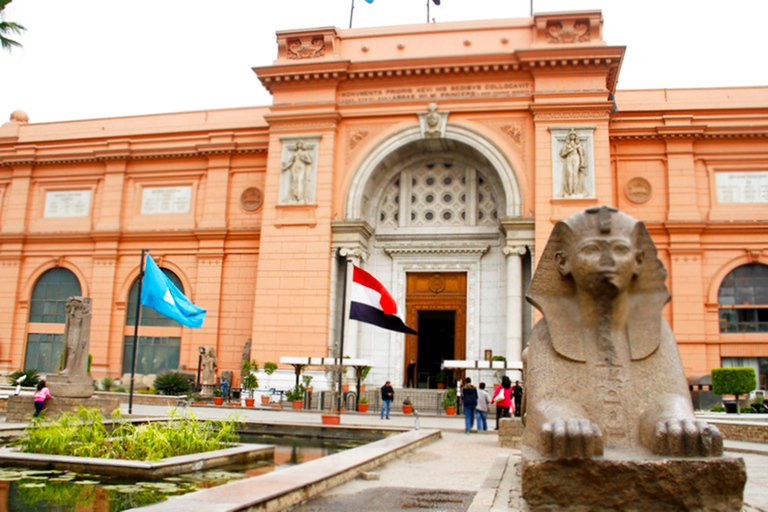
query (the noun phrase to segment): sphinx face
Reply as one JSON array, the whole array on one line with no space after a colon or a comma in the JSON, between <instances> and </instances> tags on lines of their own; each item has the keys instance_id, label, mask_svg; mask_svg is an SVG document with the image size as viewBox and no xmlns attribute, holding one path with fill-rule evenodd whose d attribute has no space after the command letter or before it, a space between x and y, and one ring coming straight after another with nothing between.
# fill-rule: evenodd
<instances>
[{"instance_id":1,"label":"sphinx face","mask_svg":"<svg viewBox=\"0 0 768 512\"><path fill-rule=\"evenodd\" d=\"M559 253L558 263L561 273L572 276L577 287L596 297L613 298L628 289L642 262L643 253L633 248L632 240L624 236L602 236L588 237L578 242L563 253Z\"/></svg>"}]
</instances>

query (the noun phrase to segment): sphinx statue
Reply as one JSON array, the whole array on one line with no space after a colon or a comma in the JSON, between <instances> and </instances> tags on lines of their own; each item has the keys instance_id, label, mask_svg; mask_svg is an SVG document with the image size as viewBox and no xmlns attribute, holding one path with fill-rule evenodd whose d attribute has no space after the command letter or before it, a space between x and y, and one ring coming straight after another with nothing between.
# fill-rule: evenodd
<instances>
[{"instance_id":1,"label":"sphinx statue","mask_svg":"<svg viewBox=\"0 0 768 512\"><path fill-rule=\"evenodd\" d=\"M610 207L595 207L557 223L543 253L526 297L544 316L535 326L523 356L526 390L523 407L523 493L536 486L534 478L549 479L561 469L560 480L573 477L571 470L620 472L607 461L612 458L622 458L621 471L654 472L651 466L634 462L640 459L655 461L668 457L695 458L701 463L703 457L721 457L723 448L722 436L716 427L696 418L674 335L661 310L671 298L665 284L666 273L644 224ZM531 460L571 461L547 466L552 472L531 470L527 480L525 471L535 467ZM731 467L737 481L744 470L743 465ZM610 487L601 482L593 488L597 495ZM624 503L639 499L630 492ZM582 489L590 488L590 482L578 482ZM680 465L680 475L688 471ZM580 466L573 460L587 461Z\"/></svg>"}]
</instances>

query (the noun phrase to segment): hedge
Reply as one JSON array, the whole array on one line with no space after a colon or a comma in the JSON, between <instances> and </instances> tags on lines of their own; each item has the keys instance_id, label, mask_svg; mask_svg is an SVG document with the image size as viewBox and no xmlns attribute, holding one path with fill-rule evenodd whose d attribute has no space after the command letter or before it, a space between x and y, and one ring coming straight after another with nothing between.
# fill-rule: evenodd
<instances>
[{"instance_id":1,"label":"hedge","mask_svg":"<svg viewBox=\"0 0 768 512\"><path fill-rule=\"evenodd\" d=\"M720 368L711 370L712 390L715 394L726 395L735 395L746 394L756 389L757 385L756 374L754 368L738 367L732 368Z\"/></svg>"}]
</instances>

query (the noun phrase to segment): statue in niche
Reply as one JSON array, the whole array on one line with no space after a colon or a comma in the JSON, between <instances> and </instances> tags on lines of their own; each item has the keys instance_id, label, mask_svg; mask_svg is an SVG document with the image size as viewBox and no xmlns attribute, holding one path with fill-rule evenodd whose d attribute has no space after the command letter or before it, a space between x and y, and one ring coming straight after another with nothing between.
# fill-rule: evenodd
<instances>
[{"instance_id":1,"label":"statue in niche","mask_svg":"<svg viewBox=\"0 0 768 512\"><path fill-rule=\"evenodd\" d=\"M670 296L665 285L666 273L644 224L610 207L595 207L574 215L556 225L545 249L526 297L544 316L535 326L524 356L526 391L523 404L524 424L523 445L546 457L567 458L589 458L602 455L604 447L628 450L634 454L651 453L667 456L718 456L722 454L722 438L718 429L695 417L682 364L672 330L661 313Z\"/></svg>"},{"instance_id":2,"label":"statue in niche","mask_svg":"<svg viewBox=\"0 0 768 512\"><path fill-rule=\"evenodd\" d=\"M562 196L565 198L578 198L586 196L585 184L585 180L588 167L587 162L586 152L576 131L572 128L568 134L565 142L559 153L563 160L562 189Z\"/></svg>"},{"instance_id":3,"label":"statue in niche","mask_svg":"<svg viewBox=\"0 0 768 512\"><path fill-rule=\"evenodd\" d=\"M201 380L203 385L215 385L217 376L216 375L217 365L218 361L214 347L210 346L205 348L205 352L202 359L202 373Z\"/></svg>"},{"instance_id":4,"label":"statue in niche","mask_svg":"<svg viewBox=\"0 0 768 512\"><path fill-rule=\"evenodd\" d=\"M296 144L293 155L281 165L281 171L290 173L290 185L288 193L288 199L294 202L304 204L309 203L308 189L307 184L309 180L313 163L313 159L303 140L299 139Z\"/></svg>"},{"instance_id":5,"label":"statue in niche","mask_svg":"<svg viewBox=\"0 0 768 512\"><path fill-rule=\"evenodd\" d=\"M57 375L79 377L86 377L88 373L88 358L91 318L92 314L91 307L91 298L74 296L68 298L65 303L66 318L65 322L64 341L62 360L62 368Z\"/></svg>"}]
</instances>

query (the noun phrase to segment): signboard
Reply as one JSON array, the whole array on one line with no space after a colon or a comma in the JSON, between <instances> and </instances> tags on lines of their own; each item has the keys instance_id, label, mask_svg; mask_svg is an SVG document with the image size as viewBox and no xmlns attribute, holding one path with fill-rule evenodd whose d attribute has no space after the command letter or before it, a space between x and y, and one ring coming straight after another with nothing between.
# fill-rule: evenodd
<instances>
[{"instance_id":1,"label":"signboard","mask_svg":"<svg viewBox=\"0 0 768 512\"><path fill-rule=\"evenodd\" d=\"M190 212L192 186L177 186L175 187L146 187L142 189L141 214L146 215L181 214L185 214Z\"/></svg>"},{"instance_id":2,"label":"signboard","mask_svg":"<svg viewBox=\"0 0 768 512\"><path fill-rule=\"evenodd\" d=\"M86 190L46 191L43 218L59 218L88 217L90 209L91 189Z\"/></svg>"},{"instance_id":3,"label":"signboard","mask_svg":"<svg viewBox=\"0 0 768 512\"><path fill-rule=\"evenodd\" d=\"M754 172L720 172L716 173L716 183L717 199L718 203L768 203L768 171L758 171Z\"/></svg>"}]
</instances>

